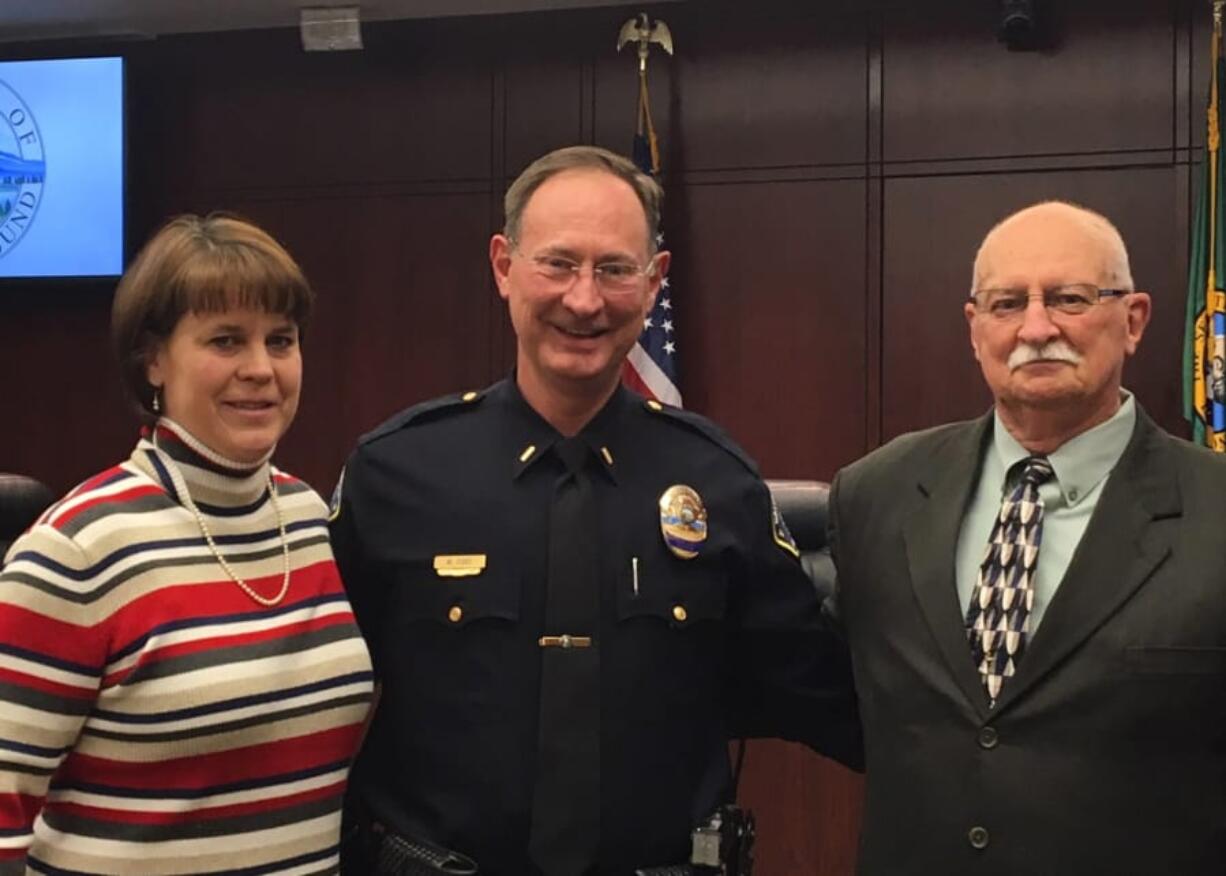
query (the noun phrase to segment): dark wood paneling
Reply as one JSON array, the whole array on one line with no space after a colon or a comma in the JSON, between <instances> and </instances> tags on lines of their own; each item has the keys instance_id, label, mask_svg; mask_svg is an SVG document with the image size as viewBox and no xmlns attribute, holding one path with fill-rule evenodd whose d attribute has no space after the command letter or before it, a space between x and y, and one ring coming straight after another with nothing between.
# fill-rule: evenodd
<instances>
[{"instance_id":1,"label":"dark wood paneling","mask_svg":"<svg viewBox=\"0 0 1226 876\"><path fill-rule=\"evenodd\" d=\"M1173 98L1174 5L1146 0L1041 4L1055 35L1052 46L1044 52L1010 52L994 39L1000 4L979 0L955 0L938 8L929 3L900 5L886 16L884 92L885 157L888 161L1158 148L1173 146Z\"/></svg>"},{"instance_id":2,"label":"dark wood paneling","mask_svg":"<svg viewBox=\"0 0 1226 876\"><path fill-rule=\"evenodd\" d=\"M886 184L884 289L883 416L885 437L947 421L972 417L987 409L991 401L971 351L962 305L970 289L972 261L982 238L994 223L1017 208L1048 198L1072 200L1111 217L1129 244L1131 265L1136 287L1153 291L1154 316L1140 350L1125 370L1125 383L1165 428L1182 432L1179 408L1180 377L1178 365L1182 339L1184 287L1183 253L1187 242L1177 237L1176 204L1186 204L1178 190L1185 177L1173 168L889 180Z\"/></svg>"},{"instance_id":3,"label":"dark wood paneling","mask_svg":"<svg viewBox=\"0 0 1226 876\"><path fill-rule=\"evenodd\" d=\"M585 78L585 67L591 53L584 37L603 32L585 28L577 32L567 16L535 15L528 17L532 26L516 31L516 36L503 44L506 104L505 117L497 121L506 126L506 174L512 179L529 163L552 149L587 141L592 112L590 88ZM611 51L616 39L616 31L599 44L607 51ZM629 148L628 141L615 146L624 152ZM525 119L533 119L533 124L522 124Z\"/></svg>"},{"instance_id":4,"label":"dark wood paneling","mask_svg":"<svg viewBox=\"0 0 1226 876\"><path fill-rule=\"evenodd\" d=\"M850 840L858 833L863 805L863 781L861 777L799 745L775 740L749 742L738 798L754 812L757 820L758 840L754 872L784 876L799 874L852 874L856 859L856 844Z\"/></svg>"},{"instance_id":5,"label":"dark wood paneling","mask_svg":"<svg viewBox=\"0 0 1226 876\"><path fill-rule=\"evenodd\" d=\"M356 53L302 53L295 30L188 38L180 40L191 91L196 97L190 124L198 158L193 169L198 185L219 189L487 178L490 166L491 120L491 68L458 26L426 21L372 28L371 51ZM472 39L482 44L487 36L480 30Z\"/></svg>"},{"instance_id":6,"label":"dark wood paneling","mask_svg":"<svg viewBox=\"0 0 1226 876\"><path fill-rule=\"evenodd\" d=\"M540 116L540 125L512 127L507 133L507 175L512 179L535 159L553 149L583 142L582 120L584 116L583 93L581 86L581 64L577 58L568 62L554 58L543 64L533 58L522 58L508 68L506 74L506 110L509 118L522 118L529 115Z\"/></svg>"},{"instance_id":7,"label":"dark wood paneling","mask_svg":"<svg viewBox=\"0 0 1226 876\"><path fill-rule=\"evenodd\" d=\"M1186 59L1189 65L1187 72L1191 93L1190 104L1185 108L1188 114L1192 145L1203 150L1206 141L1207 125L1206 113L1212 77L1210 56L1211 48L1212 20L1202 5L1194 0L1179 5L1183 13L1182 18L1191 32L1186 37L1189 47Z\"/></svg>"},{"instance_id":8,"label":"dark wood paneling","mask_svg":"<svg viewBox=\"0 0 1226 876\"><path fill-rule=\"evenodd\" d=\"M659 8L659 13L674 28L677 56L671 63L658 54L652 64L653 105L659 130L669 132L664 145L674 164L688 171L699 170L863 162L864 155L865 77L864 25L862 16L833 11L816 4L762 4L752 8L718 3ZM627 76L627 59L604 56L596 64L597 141L625 143L625 131L633 122L634 79Z\"/></svg>"},{"instance_id":9,"label":"dark wood paneling","mask_svg":"<svg viewBox=\"0 0 1226 876\"><path fill-rule=\"evenodd\" d=\"M359 436L408 404L444 393L485 386L503 370L489 359L492 311L502 305L493 289L483 255L488 237L487 193L347 199L280 206L281 215L269 223L295 244L295 250L319 293L319 313L308 339L306 393L299 417L278 459L322 491L330 490L342 463ZM317 221L320 210L330 215L328 224Z\"/></svg>"},{"instance_id":10,"label":"dark wood paneling","mask_svg":"<svg viewBox=\"0 0 1226 876\"><path fill-rule=\"evenodd\" d=\"M864 443L864 190L863 181L690 187L683 192L689 234L682 242L673 279L687 405L716 419L759 460L762 470L773 476L831 477L837 465L860 456Z\"/></svg>"},{"instance_id":11,"label":"dark wood paneling","mask_svg":"<svg viewBox=\"0 0 1226 876\"><path fill-rule=\"evenodd\" d=\"M113 367L109 349L110 296L107 288L77 288L46 284L23 291L7 291L0 303L0 370L4 411L0 440L0 470L32 475L60 493L107 465L126 457L137 437L136 418L130 415L119 388L117 367Z\"/></svg>"}]
</instances>

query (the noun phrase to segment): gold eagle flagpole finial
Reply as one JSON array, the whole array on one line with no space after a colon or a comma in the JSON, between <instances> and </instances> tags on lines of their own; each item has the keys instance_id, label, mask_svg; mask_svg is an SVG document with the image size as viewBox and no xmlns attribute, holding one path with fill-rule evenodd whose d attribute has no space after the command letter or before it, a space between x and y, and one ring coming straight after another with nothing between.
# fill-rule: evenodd
<instances>
[{"instance_id":1,"label":"gold eagle flagpole finial","mask_svg":"<svg viewBox=\"0 0 1226 876\"><path fill-rule=\"evenodd\" d=\"M672 36L667 24L659 20L651 23L647 13L640 13L637 17L629 19L623 24L619 32L617 47L619 52L629 43L633 42L637 44L640 76L645 76L651 43L659 45L670 55L674 54Z\"/></svg>"}]
</instances>

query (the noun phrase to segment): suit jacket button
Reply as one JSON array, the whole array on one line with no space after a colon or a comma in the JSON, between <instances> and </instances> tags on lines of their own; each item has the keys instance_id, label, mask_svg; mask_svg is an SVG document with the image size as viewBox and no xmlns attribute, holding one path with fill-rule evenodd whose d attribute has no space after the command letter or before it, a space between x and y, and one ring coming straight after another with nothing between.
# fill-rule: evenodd
<instances>
[{"instance_id":1,"label":"suit jacket button","mask_svg":"<svg viewBox=\"0 0 1226 876\"><path fill-rule=\"evenodd\" d=\"M980 747L984 749L992 749L998 744L999 738L997 730L991 726L986 726L981 728L978 734L977 741Z\"/></svg>"},{"instance_id":2,"label":"suit jacket button","mask_svg":"<svg viewBox=\"0 0 1226 876\"><path fill-rule=\"evenodd\" d=\"M986 828L979 826L974 826L968 832L968 839L971 846L976 849L983 849L987 847L989 843L989 834Z\"/></svg>"}]
</instances>

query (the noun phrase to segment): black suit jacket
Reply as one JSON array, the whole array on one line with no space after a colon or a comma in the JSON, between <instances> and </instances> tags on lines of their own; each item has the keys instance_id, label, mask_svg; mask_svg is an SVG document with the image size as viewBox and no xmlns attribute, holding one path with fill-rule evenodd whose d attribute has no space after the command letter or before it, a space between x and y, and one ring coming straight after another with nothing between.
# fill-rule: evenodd
<instances>
[{"instance_id":1,"label":"black suit jacket","mask_svg":"<svg viewBox=\"0 0 1226 876\"><path fill-rule=\"evenodd\" d=\"M969 651L955 585L955 545L992 428L992 416L901 437L839 473L831 494L831 539L839 574L839 607L851 645L865 737L868 780L859 869L863 874L1216 874L1226 873L1226 460L1164 433L1138 408L1138 422L1126 451L1110 476L1071 564L1017 670L991 711Z\"/></svg>"}]
</instances>

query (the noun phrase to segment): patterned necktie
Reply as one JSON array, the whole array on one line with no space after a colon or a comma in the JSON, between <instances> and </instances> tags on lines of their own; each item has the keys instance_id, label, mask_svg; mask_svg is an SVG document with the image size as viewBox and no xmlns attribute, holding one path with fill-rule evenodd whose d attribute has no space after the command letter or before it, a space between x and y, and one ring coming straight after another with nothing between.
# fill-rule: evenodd
<instances>
[{"instance_id":1,"label":"patterned necktie","mask_svg":"<svg viewBox=\"0 0 1226 876\"><path fill-rule=\"evenodd\" d=\"M967 612L966 628L974 661L993 706L998 696L1005 678L1014 675L1026 644L1033 601L1033 582L1041 540L1044 507L1038 486L1053 476L1053 470L1046 457L1030 457L1025 460L1020 478L1004 499L990 536Z\"/></svg>"}]
</instances>

